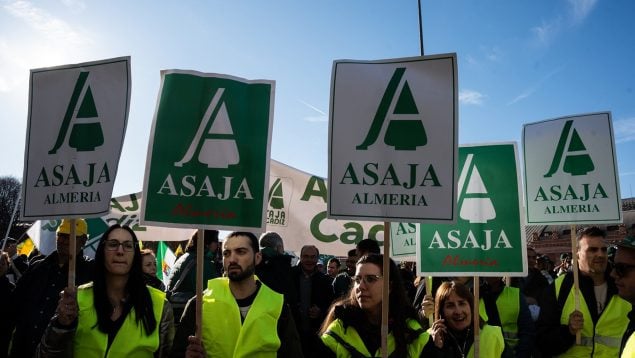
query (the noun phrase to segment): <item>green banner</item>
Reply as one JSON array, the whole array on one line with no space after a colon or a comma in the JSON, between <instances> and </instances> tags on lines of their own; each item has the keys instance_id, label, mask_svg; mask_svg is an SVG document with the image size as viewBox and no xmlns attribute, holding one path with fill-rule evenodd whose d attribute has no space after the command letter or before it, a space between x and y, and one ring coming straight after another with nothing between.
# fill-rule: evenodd
<instances>
[{"instance_id":1,"label":"green banner","mask_svg":"<svg viewBox=\"0 0 635 358\"><path fill-rule=\"evenodd\" d=\"M193 71L163 71L161 88L150 141L143 193L142 223L160 226L209 228L231 230L243 229L264 230L264 218L268 180L270 144L273 113L274 82L265 80L251 81L224 75L198 73Z\"/></svg>"},{"instance_id":2,"label":"green banner","mask_svg":"<svg viewBox=\"0 0 635 358\"><path fill-rule=\"evenodd\" d=\"M525 276L527 271L525 240L521 220L520 184L518 170L516 143L472 146L463 146L459 148L459 162L460 174L457 186L459 215L457 225L420 225L420 240L418 246L417 265L420 275L447 276L503 276Z\"/></svg>"}]
</instances>

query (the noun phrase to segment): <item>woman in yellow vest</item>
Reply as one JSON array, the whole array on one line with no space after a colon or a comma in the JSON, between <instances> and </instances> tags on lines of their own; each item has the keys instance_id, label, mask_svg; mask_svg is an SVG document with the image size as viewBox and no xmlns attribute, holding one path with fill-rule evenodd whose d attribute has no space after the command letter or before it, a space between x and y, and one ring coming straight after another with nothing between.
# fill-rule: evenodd
<instances>
[{"instance_id":1,"label":"woman in yellow vest","mask_svg":"<svg viewBox=\"0 0 635 358\"><path fill-rule=\"evenodd\" d=\"M83 285L76 289L68 288L62 292L55 315L52 319L36 351L36 357L62 356L87 358L96 357L167 357L171 348L174 332L173 314L163 292L145 285L142 268L142 260L137 237L131 228L117 224L110 227L103 235L96 251L95 262L94 282Z\"/></svg>"},{"instance_id":2,"label":"woman in yellow vest","mask_svg":"<svg viewBox=\"0 0 635 358\"><path fill-rule=\"evenodd\" d=\"M504 349L504 340L500 327L487 325L481 318L477 323L473 322L472 308L474 303L474 297L467 287L456 281L442 283L435 294L435 321L428 331L432 338L426 345L423 351L422 357L441 357L474 358L474 349L473 345L475 324L479 325L480 330L479 349L479 356L490 358L501 357Z\"/></svg>"},{"instance_id":3,"label":"woman in yellow vest","mask_svg":"<svg viewBox=\"0 0 635 358\"><path fill-rule=\"evenodd\" d=\"M356 264L356 274L352 277L353 285L348 296L340 299L332 305L319 333L322 341L326 348L324 353L319 356L330 357L381 357L381 326L383 271L383 255L370 254L361 258ZM395 264L391 259L390 264L390 271L388 355L395 357L419 357L423 348L429 337L422 328L418 321L416 312L406 297L403 282Z\"/></svg>"}]
</instances>

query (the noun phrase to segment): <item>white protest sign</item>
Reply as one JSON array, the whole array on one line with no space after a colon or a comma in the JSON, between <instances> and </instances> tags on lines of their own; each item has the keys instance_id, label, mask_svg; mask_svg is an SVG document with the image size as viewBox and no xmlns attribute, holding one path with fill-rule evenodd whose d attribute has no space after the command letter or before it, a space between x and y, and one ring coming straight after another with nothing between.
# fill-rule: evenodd
<instances>
[{"instance_id":1,"label":"white protest sign","mask_svg":"<svg viewBox=\"0 0 635 358\"><path fill-rule=\"evenodd\" d=\"M610 111L559 118L528 124L523 127L523 143L525 170L525 198L528 224L612 223L622 221L621 203L611 116Z\"/></svg>"},{"instance_id":2,"label":"white protest sign","mask_svg":"<svg viewBox=\"0 0 635 358\"><path fill-rule=\"evenodd\" d=\"M130 97L130 57L112 59L64 66L31 70L30 81L29 110L22 191L21 219L26 220L66 217L98 217L108 212L128 117Z\"/></svg>"},{"instance_id":3,"label":"white protest sign","mask_svg":"<svg viewBox=\"0 0 635 358\"><path fill-rule=\"evenodd\" d=\"M458 103L456 54L441 55L373 61L338 60L333 64L329 132L329 189L328 214L329 218L346 219L444 223L455 222L456 190Z\"/></svg>"}]
</instances>

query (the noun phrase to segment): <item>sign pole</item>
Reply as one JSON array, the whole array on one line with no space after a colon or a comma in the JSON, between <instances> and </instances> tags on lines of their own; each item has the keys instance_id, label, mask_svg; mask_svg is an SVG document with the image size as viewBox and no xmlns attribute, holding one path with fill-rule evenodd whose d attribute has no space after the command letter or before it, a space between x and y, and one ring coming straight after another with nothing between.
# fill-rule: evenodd
<instances>
[{"instance_id":1,"label":"sign pole","mask_svg":"<svg viewBox=\"0 0 635 358\"><path fill-rule=\"evenodd\" d=\"M204 229L198 229L197 236L196 278L196 328L195 335L198 339L202 340L202 302L203 280L203 273L204 241Z\"/></svg>"},{"instance_id":2,"label":"sign pole","mask_svg":"<svg viewBox=\"0 0 635 358\"><path fill-rule=\"evenodd\" d=\"M432 292L433 278L432 276L427 276L425 282L426 295L428 296L432 296ZM433 313L428 316L429 327L433 327L432 326L434 322L434 315Z\"/></svg>"},{"instance_id":3,"label":"sign pole","mask_svg":"<svg viewBox=\"0 0 635 358\"><path fill-rule=\"evenodd\" d=\"M67 287L75 287L76 275L75 269L76 267L76 257L77 253L76 246L76 219L70 219L70 233L69 246L68 269L68 282Z\"/></svg>"},{"instance_id":4,"label":"sign pole","mask_svg":"<svg viewBox=\"0 0 635 358\"><path fill-rule=\"evenodd\" d=\"M577 244L576 225L571 225L571 239L572 259L574 282L574 294L575 310L580 311L579 283L579 277L577 257L578 246ZM579 345L581 344L581 333L579 330L576 334L576 344Z\"/></svg>"},{"instance_id":5,"label":"sign pole","mask_svg":"<svg viewBox=\"0 0 635 358\"><path fill-rule=\"evenodd\" d=\"M387 349L388 324L389 318L389 299L390 277L390 260L389 255L390 251L390 222L386 221L384 224L384 228L383 257L383 278L384 276L382 295L382 316L381 337L382 357L387 358L388 354Z\"/></svg>"},{"instance_id":6,"label":"sign pole","mask_svg":"<svg viewBox=\"0 0 635 358\"><path fill-rule=\"evenodd\" d=\"M474 357L479 357L479 345L480 327L479 322L480 324L479 303L480 299L479 288L480 287L479 276L474 276L473 280L474 300L472 309L473 311L474 338L474 344L473 342L474 350Z\"/></svg>"}]
</instances>

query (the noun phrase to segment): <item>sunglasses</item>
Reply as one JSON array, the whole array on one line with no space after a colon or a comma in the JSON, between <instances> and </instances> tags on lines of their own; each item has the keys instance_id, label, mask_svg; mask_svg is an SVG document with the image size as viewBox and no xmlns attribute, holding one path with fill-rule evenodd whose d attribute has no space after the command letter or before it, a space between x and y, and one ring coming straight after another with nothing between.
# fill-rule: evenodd
<instances>
[{"instance_id":1,"label":"sunglasses","mask_svg":"<svg viewBox=\"0 0 635 358\"><path fill-rule=\"evenodd\" d=\"M127 252L130 252L134 250L135 246L134 242L132 241L128 241L120 242L116 240L112 239L113 240L106 240L105 243L105 249L109 251L114 251L118 250L119 246L122 246L123 250Z\"/></svg>"},{"instance_id":2,"label":"sunglasses","mask_svg":"<svg viewBox=\"0 0 635 358\"><path fill-rule=\"evenodd\" d=\"M616 273L618 277L622 277L626 276L631 270L635 268L635 265L626 264L624 263L616 263L612 266Z\"/></svg>"},{"instance_id":3,"label":"sunglasses","mask_svg":"<svg viewBox=\"0 0 635 358\"><path fill-rule=\"evenodd\" d=\"M352 279L358 286L363 281L367 284L371 285L375 283L382 278L384 277L380 275L356 275L352 277Z\"/></svg>"}]
</instances>

